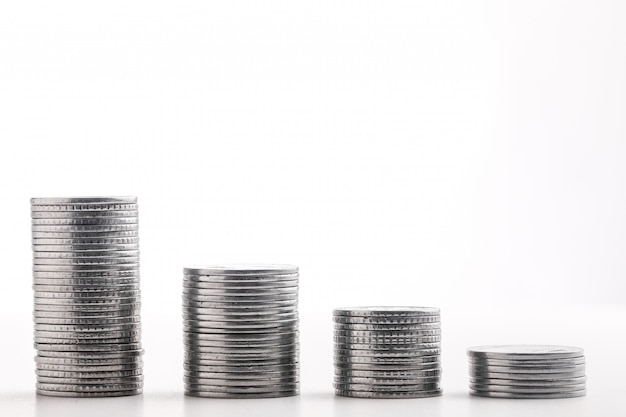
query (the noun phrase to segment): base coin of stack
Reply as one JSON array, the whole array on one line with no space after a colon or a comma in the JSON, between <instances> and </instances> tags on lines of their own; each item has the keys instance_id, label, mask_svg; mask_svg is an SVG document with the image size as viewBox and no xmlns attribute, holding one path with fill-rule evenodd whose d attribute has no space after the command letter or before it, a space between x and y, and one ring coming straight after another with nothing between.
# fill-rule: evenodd
<instances>
[{"instance_id":1,"label":"base coin of stack","mask_svg":"<svg viewBox=\"0 0 626 417\"><path fill-rule=\"evenodd\" d=\"M340 396L364 398L417 398L439 396L442 392L440 382L441 375L440 312L438 308L422 307L356 307L335 309L333 313L334 323L334 386L336 395Z\"/></svg>"},{"instance_id":2,"label":"base coin of stack","mask_svg":"<svg viewBox=\"0 0 626 417\"><path fill-rule=\"evenodd\" d=\"M575 347L542 345L500 345L468 348L470 383L470 393L476 396L500 398L537 399L581 397L586 394L585 360L583 349Z\"/></svg>"},{"instance_id":3,"label":"base coin of stack","mask_svg":"<svg viewBox=\"0 0 626 417\"><path fill-rule=\"evenodd\" d=\"M36 361L37 393L42 395L76 397L106 397L140 394L143 386L140 323L139 257L137 201L136 197L100 197L96 198L31 198L34 307L34 344L37 351Z\"/></svg>"},{"instance_id":4,"label":"base coin of stack","mask_svg":"<svg viewBox=\"0 0 626 417\"><path fill-rule=\"evenodd\" d=\"M184 382L186 395L212 398L258 398L291 396L299 394L298 268L290 265L234 265L230 266L215 266L184 269L183 290L183 314L185 355L184 362Z\"/></svg>"}]
</instances>

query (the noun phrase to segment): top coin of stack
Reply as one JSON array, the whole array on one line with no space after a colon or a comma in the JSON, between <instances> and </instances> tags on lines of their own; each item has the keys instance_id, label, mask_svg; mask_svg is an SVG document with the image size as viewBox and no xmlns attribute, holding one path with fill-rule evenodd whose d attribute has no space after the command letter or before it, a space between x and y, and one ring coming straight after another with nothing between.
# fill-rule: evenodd
<instances>
[{"instance_id":1,"label":"top coin of stack","mask_svg":"<svg viewBox=\"0 0 626 417\"><path fill-rule=\"evenodd\" d=\"M334 386L336 395L363 398L415 398L436 396L441 395L440 378L441 374L440 349L440 313L438 308L422 307L358 307L335 309L333 314L335 326L335 354L334 358L335 368Z\"/></svg>"},{"instance_id":2,"label":"top coin of stack","mask_svg":"<svg viewBox=\"0 0 626 417\"><path fill-rule=\"evenodd\" d=\"M468 349L471 394L477 396L503 398L567 398L584 396L586 392L585 360L583 350L576 347L541 345L502 345L474 347Z\"/></svg>"},{"instance_id":3,"label":"top coin of stack","mask_svg":"<svg viewBox=\"0 0 626 417\"><path fill-rule=\"evenodd\" d=\"M81 397L130 395L140 393L143 385L140 325L139 255L137 201L136 197L98 197L94 198L35 198L31 199L35 341L36 355L37 393L45 395Z\"/></svg>"},{"instance_id":4,"label":"top coin of stack","mask_svg":"<svg viewBox=\"0 0 626 417\"><path fill-rule=\"evenodd\" d=\"M193 396L219 398L258 398L291 396L299 394L298 291L298 268L290 265L237 265L233 266L216 266L184 269L183 292L183 309L185 354L184 371L185 394Z\"/></svg>"}]
</instances>

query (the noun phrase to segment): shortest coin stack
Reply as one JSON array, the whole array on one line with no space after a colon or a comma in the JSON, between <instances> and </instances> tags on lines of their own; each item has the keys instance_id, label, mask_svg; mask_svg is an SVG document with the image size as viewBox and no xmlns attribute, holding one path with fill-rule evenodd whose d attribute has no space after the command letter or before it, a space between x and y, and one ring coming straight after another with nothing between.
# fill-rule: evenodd
<instances>
[{"instance_id":1,"label":"shortest coin stack","mask_svg":"<svg viewBox=\"0 0 626 417\"><path fill-rule=\"evenodd\" d=\"M467 352L469 357L470 393L476 396L499 398L537 399L582 397L586 394L585 358L583 350L576 347L541 345L502 345L500 346L485 346L469 348Z\"/></svg>"},{"instance_id":2,"label":"shortest coin stack","mask_svg":"<svg viewBox=\"0 0 626 417\"><path fill-rule=\"evenodd\" d=\"M335 366L334 385L336 395L340 396L364 398L421 398L441 395L440 326L440 313L438 308L422 307L357 307L335 309L333 314L335 326L334 337L334 362Z\"/></svg>"}]
</instances>

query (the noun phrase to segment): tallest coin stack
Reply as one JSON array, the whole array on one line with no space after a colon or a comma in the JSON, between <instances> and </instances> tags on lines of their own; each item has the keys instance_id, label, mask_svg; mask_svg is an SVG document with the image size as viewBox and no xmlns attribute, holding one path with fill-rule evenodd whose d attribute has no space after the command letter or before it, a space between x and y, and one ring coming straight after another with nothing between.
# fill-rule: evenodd
<instances>
[{"instance_id":1,"label":"tallest coin stack","mask_svg":"<svg viewBox=\"0 0 626 417\"><path fill-rule=\"evenodd\" d=\"M139 255L137 201L136 197L104 197L100 198L35 198L31 200L33 259L34 309L37 387L37 394L76 397L100 397L140 394L143 386L140 328Z\"/></svg>"}]
</instances>

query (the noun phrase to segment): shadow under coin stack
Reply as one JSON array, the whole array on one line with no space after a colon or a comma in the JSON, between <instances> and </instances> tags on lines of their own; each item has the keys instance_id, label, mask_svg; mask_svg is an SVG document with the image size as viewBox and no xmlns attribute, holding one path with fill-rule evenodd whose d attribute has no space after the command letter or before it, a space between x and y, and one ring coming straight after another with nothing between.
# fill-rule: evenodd
<instances>
[{"instance_id":1,"label":"shadow under coin stack","mask_svg":"<svg viewBox=\"0 0 626 417\"><path fill-rule=\"evenodd\" d=\"M538 345L504 345L468 348L470 380L470 393L476 396L500 398L534 398L539 399L580 397L586 394L585 360L583 350L575 347Z\"/></svg>"},{"instance_id":2,"label":"shadow under coin stack","mask_svg":"<svg viewBox=\"0 0 626 417\"><path fill-rule=\"evenodd\" d=\"M137 201L135 197L103 197L99 198L35 198L31 200L33 259L34 309L37 387L37 394L56 396L79 397L102 397L141 394L143 384L140 333L139 255Z\"/></svg>"},{"instance_id":3,"label":"shadow under coin stack","mask_svg":"<svg viewBox=\"0 0 626 417\"><path fill-rule=\"evenodd\" d=\"M184 370L185 393L192 396L216 398L254 398L291 396L299 394L298 268L290 265L256 265L252 266L221 266L184 269L183 294L184 340L185 349Z\"/></svg>"},{"instance_id":4,"label":"shadow under coin stack","mask_svg":"<svg viewBox=\"0 0 626 417\"><path fill-rule=\"evenodd\" d=\"M334 385L336 395L340 396L366 398L416 398L437 396L442 394L440 383L441 372L440 349L440 309L425 307L358 307L334 309L335 368Z\"/></svg>"}]
</instances>

